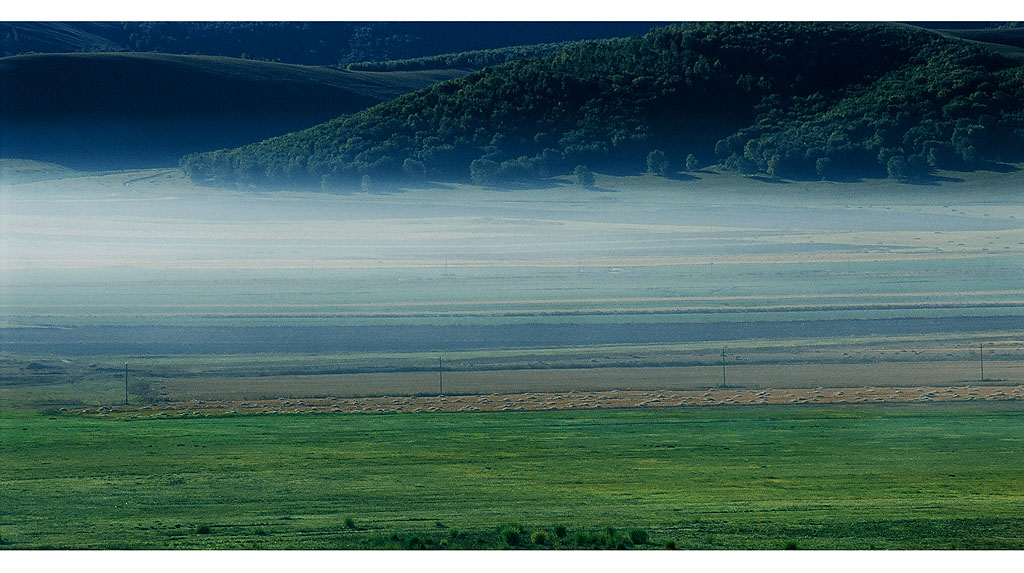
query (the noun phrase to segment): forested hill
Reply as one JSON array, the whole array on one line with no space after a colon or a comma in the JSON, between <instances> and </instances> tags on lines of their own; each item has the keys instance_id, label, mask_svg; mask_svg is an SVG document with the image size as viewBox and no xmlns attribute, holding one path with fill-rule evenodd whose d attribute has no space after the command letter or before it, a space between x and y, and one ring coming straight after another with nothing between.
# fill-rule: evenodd
<instances>
[{"instance_id":1,"label":"forested hill","mask_svg":"<svg viewBox=\"0 0 1024 573\"><path fill-rule=\"evenodd\" d=\"M739 171L787 178L922 177L935 168L974 169L989 161L1016 161L1024 150L1024 68L977 45L901 24L707 23L658 28L641 37L574 44L545 56L525 59L481 70L305 130L236 149L186 156L180 165L197 182L267 186L374 184L405 179L470 180L487 185L529 183L586 165L596 170L671 172L684 166L717 163Z\"/></svg>"},{"instance_id":2,"label":"forested hill","mask_svg":"<svg viewBox=\"0 0 1024 573\"><path fill-rule=\"evenodd\" d=\"M569 42L515 46L484 50L477 50L407 59L372 62L359 62L348 64L345 69L353 71L403 71L453 69L476 70L517 60L546 55L568 46Z\"/></svg>"}]
</instances>

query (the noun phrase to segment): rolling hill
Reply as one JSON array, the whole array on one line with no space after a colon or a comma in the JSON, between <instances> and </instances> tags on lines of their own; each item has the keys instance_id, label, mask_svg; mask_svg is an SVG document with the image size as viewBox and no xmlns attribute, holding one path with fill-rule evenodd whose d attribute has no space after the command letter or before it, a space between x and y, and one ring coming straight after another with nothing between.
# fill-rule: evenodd
<instances>
[{"instance_id":1,"label":"rolling hill","mask_svg":"<svg viewBox=\"0 0 1024 573\"><path fill-rule=\"evenodd\" d=\"M945 29L939 28L934 31L954 37L974 42L987 49L1020 63L1024 63L1024 28L1020 27L1010 28L989 28Z\"/></svg>"},{"instance_id":2,"label":"rolling hill","mask_svg":"<svg viewBox=\"0 0 1024 573\"><path fill-rule=\"evenodd\" d=\"M0 55L7 56L29 53L92 52L115 51L125 50L124 44L112 38L121 34L120 26L112 23L60 22L0 22Z\"/></svg>"},{"instance_id":3,"label":"rolling hill","mask_svg":"<svg viewBox=\"0 0 1024 573\"><path fill-rule=\"evenodd\" d=\"M121 53L82 53L78 54L39 54L0 58L0 157L34 159L81 169L112 169L176 165L182 154L235 146L314 125L343 114L348 114L464 73L458 70L381 73L353 71L219 57Z\"/></svg>"},{"instance_id":4,"label":"rolling hill","mask_svg":"<svg viewBox=\"0 0 1024 573\"><path fill-rule=\"evenodd\" d=\"M1024 68L976 44L918 28L894 24L706 23L664 27L634 38L573 44L549 54L494 66L405 95L369 109L304 130L231 150L189 155L180 163L190 178L200 183L280 186L330 187L417 179L470 180L483 185L529 184L585 166L605 171L670 173L714 162L742 173L797 179L887 177L904 180L925 178L932 169L975 169L993 161L1019 161L1024 150Z\"/></svg>"},{"instance_id":5,"label":"rolling hill","mask_svg":"<svg viewBox=\"0 0 1024 573\"><path fill-rule=\"evenodd\" d=\"M9 56L33 52L48 53L116 51L214 55L311 65L344 66L348 63L416 58L441 54L544 43L629 36L646 32L659 23L646 22L218 22L0 22L0 55Z\"/></svg>"}]
</instances>

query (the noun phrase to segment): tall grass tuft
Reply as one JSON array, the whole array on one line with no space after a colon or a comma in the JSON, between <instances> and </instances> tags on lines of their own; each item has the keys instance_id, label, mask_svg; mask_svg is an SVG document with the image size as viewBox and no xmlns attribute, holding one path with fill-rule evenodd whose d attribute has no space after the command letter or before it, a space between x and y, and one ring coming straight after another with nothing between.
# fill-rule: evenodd
<instances>
[{"instance_id":1,"label":"tall grass tuft","mask_svg":"<svg viewBox=\"0 0 1024 573\"><path fill-rule=\"evenodd\" d=\"M642 545L647 543L649 539L649 535L647 531L643 529L638 528L634 528L629 530L627 534L629 539L633 544L638 545Z\"/></svg>"}]
</instances>

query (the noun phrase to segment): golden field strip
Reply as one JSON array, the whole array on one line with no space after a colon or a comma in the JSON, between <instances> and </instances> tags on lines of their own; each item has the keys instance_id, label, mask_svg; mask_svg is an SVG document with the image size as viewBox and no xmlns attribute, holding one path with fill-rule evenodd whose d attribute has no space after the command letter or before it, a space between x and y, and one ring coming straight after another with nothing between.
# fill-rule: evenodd
<instances>
[{"instance_id":1,"label":"golden field strip","mask_svg":"<svg viewBox=\"0 0 1024 573\"><path fill-rule=\"evenodd\" d=\"M676 367L621 367L501 370L449 371L443 373L444 393L452 395L629 391L636 392L669 390L694 392L722 386L722 370L719 365ZM152 384L161 401L182 402L193 400L265 400L279 398L348 398L386 396L437 395L439 388L438 371L271 376L166 378ZM751 391L772 388L797 391L820 387L948 387L979 383L979 363L972 361L908 361L846 364L773 364L727 365L726 386ZM1024 384L1024 368L1018 360L985 360L985 388L990 384L1015 385Z\"/></svg>"},{"instance_id":2,"label":"golden field strip","mask_svg":"<svg viewBox=\"0 0 1024 573\"><path fill-rule=\"evenodd\" d=\"M436 396L390 396L355 398L322 398L254 400L195 400L143 406L110 406L73 410L80 413L111 414L131 413L154 415L171 413L199 414L351 412L382 413L413 412L476 412L683 407L804 404L848 404L928 402L1018 401L1024 399L1024 384L1000 385L858 387L824 388L709 389L703 390L552 392L527 392L508 394L497 394Z\"/></svg>"}]
</instances>

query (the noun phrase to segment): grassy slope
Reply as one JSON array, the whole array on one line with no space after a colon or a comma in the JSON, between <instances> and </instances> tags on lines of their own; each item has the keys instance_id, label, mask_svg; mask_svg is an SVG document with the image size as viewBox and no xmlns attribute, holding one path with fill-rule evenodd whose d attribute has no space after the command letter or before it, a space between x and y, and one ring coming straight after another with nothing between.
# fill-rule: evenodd
<instances>
[{"instance_id":1,"label":"grassy slope","mask_svg":"<svg viewBox=\"0 0 1024 573\"><path fill-rule=\"evenodd\" d=\"M529 531L566 524L571 541L576 533L640 527L651 533L650 548L672 541L682 548L935 548L1020 548L1024 535L1021 446L1024 439L1020 406L795 408L445 415L300 415L151 420L124 420L8 413L1 415L0 532L8 548L318 548L402 546L414 536L434 547L456 527L462 533L448 543L462 547L505 546L494 532L501 522L518 522Z\"/></svg>"},{"instance_id":2,"label":"grassy slope","mask_svg":"<svg viewBox=\"0 0 1024 573\"><path fill-rule=\"evenodd\" d=\"M69 52L92 51L113 51L125 48L110 37L119 32L117 23L96 22L0 22L0 33L4 38L1 54L5 55L10 54L32 52ZM12 41L16 34L18 41Z\"/></svg>"},{"instance_id":3,"label":"grassy slope","mask_svg":"<svg viewBox=\"0 0 1024 573\"><path fill-rule=\"evenodd\" d=\"M70 178L81 174L60 165L25 159L8 159L0 158L0 185L13 185L43 181L47 181Z\"/></svg>"},{"instance_id":4,"label":"grassy slope","mask_svg":"<svg viewBox=\"0 0 1024 573\"><path fill-rule=\"evenodd\" d=\"M219 57L120 53L92 53L84 54L39 54L1 58L0 68L6 86L2 102L3 156L29 158L87 168L114 168L174 165L183 153L236 145L291 131L364 108L462 73L457 71L374 73Z\"/></svg>"},{"instance_id":5,"label":"grassy slope","mask_svg":"<svg viewBox=\"0 0 1024 573\"><path fill-rule=\"evenodd\" d=\"M0 56L31 53L121 51L221 55L241 58L244 53L256 59L316 65L342 65L356 61L422 57L437 54L498 48L506 46L625 36L646 32L659 22L234 22L146 22L0 22Z\"/></svg>"}]
</instances>

